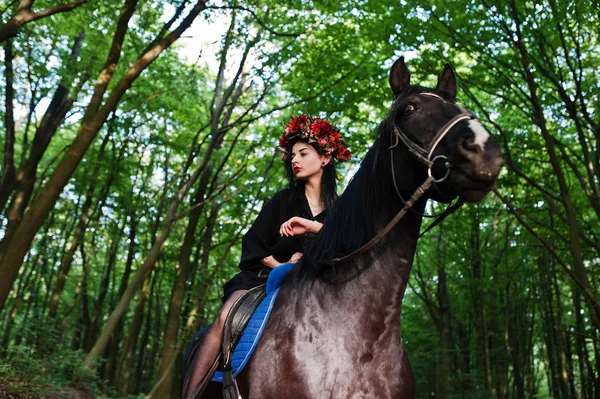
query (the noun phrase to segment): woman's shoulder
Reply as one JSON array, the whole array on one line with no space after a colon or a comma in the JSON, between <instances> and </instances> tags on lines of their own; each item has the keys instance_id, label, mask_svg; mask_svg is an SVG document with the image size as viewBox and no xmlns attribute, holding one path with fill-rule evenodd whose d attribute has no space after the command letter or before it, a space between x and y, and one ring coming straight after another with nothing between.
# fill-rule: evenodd
<instances>
[{"instance_id":1,"label":"woman's shoulder","mask_svg":"<svg viewBox=\"0 0 600 399\"><path fill-rule=\"evenodd\" d=\"M297 210L303 208L303 195L297 187L289 187L281 190L276 193L268 202L271 209L274 208L279 209L287 215L289 213L297 213Z\"/></svg>"},{"instance_id":2,"label":"woman's shoulder","mask_svg":"<svg viewBox=\"0 0 600 399\"><path fill-rule=\"evenodd\" d=\"M284 200L288 200L296 195L296 189L294 188L289 188L289 187L281 190L275 193L273 197L272 196L271 201L276 200L280 200L278 201Z\"/></svg>"},{"instance_id":3,"label":"woman's shoulder","mask_svg":"<svg viewBox=\"0 0 600 399\"><path fill-rule=\"evenodd\" d=\"M271 208L274 206L280 206L289 202L289 201L292 196L292 189L286 188L277 192L269 199L264 203L263 208Z\"/></svg>"}]
</instances>

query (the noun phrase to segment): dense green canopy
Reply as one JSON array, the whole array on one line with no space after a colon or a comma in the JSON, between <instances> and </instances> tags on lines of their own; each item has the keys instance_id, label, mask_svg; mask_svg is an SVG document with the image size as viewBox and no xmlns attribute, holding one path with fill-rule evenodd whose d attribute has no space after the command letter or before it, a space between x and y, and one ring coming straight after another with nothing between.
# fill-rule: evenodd
<instances>
[{"instance_id":1,"label":"dense green canopy","mask_svg":"<svg viewBox=\"0 0 600 399\"><path fill-rule=\"evenodd\" d=\"M402 313L402 335L417 382L417 397L466 398L597 398L600 394L600 76L599 8L595 1L401 1L381 0L319 1L53 0L0 1L2 166L0 178L0 396L67 395L70 389L111 397L143 394L159 398L178 396L181 350L193 332L211 320L220 307L221 285L237 271L241 238L266 200L286 185L276 143L287 120L298 113L321 114L339 126L354 158L339 171L347 182L369 145L393 98L387 80L392 61L403 54L413 71L412 82L434 83L445 62L451 63L459 74L459 98L500 140L506 161L497 190L481 203L464 207L421 239Z\"/></svg>"}]
</instances>

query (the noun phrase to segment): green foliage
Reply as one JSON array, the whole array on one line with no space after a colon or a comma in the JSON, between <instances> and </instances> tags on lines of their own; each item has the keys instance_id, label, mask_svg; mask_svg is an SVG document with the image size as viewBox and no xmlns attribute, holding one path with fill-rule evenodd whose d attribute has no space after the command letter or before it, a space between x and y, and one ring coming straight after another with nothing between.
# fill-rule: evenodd
<instances>
[{"instance_id":1,"label":"green foliage","mask_svg":"<svg viewBox=\"0 0 600 399\"><path fill-rule=\"evenodd\" d=\"M570 273L580 255L592 294L597 296L600 273L598 174L598 14L594 2L549 1L545 2L415 1L245 1L211 3L195 23L208 28L185 40L202 42L215 25L232 26L231 32L204 46L197 60L178 42L159 56L130 87L98 134L35 240L10 297L0 316L0 347L7 349L0 363L0 374L9 379L25 376L42 384L62 386L73 380L111 398L121 392L135 395L150 392L156 380L175 283L181 271L181 255L192 210L200 209L189 259L191 266L180 316L178 345L182 346L197 325L210 321L220 309L221 285L237 272L241 238L266 200L286 185L275 145L289 117L302 112L326 116L339 126L355 157L341 171L346 182L369 146L392 100L387 81L392 59L404 54L412 70L412 83L434 84L445 62L451 62L459 74L459 100L499 137L507 162L497 193L478 205L466 206L421 240L403 309L403 339L416 377L418 397L441 397L447 376L448 397L568 397L560 391L563 353L574 396L592 398L597 392L589 389L597 372L597 342L583 337L597 335L589 306ZM17 169L31 149L33 137L59 84L68 88L75 102L47 148L37 168L32 197L36 197L77 134L108 53L123 1L96 2L25 25L12 42L17 133L14 153ZM145 295L140 288L113 336L116 353L105 353L93 372L79 365L99 335L129 281L149 254L166 221L169 204L200 164L210 172L204 189L200 179L182 197L174 223L146 285ZM157 35L182 1L140 1L128 28L110 91ZM48 315L57 279L70 255L72 260L54 319ZM16 11L16 2L0 2L3 20ZM81 241L69 252L82 216L85 224ZM82 33L81 52L75 59L69 54ZM223 129L225 136L211 153L210 142ZM0 124L5 124L5 96L0 99ZM0 222L4 235L7 224L9 202ZM553 143L558 163L550 163L549 143ZM227 60L222 76L216 68L221 56ZM230 92L221 115L215 105ZM34 9L44 8L56 2L38 0ZM565 199L572 201L575 216L566 212ZM241 55L248 48L248 62L240 68ZM197 190L205 190L199 204L193 204ZM442 334L441 319L449 323L448 335ZM566 187L559 185L559 171L563 172ZM581 254L574 252L573 242L580 242ZM89 197L90 210L82 213Z\"/></svg>"},{"instance_id":2,"label":"green foliage","mask_svg":"<svg viewBox=\"0 0 600 399\"><path fill-rule=\"evenodd\" d=\"M44 358L40 358L40 353L32 347L21 345L11 346L2 360L0 367L3 370L1 374L4 378L17 377L22 377L27 379L27 381L34 384L56 386L64 386L72 381L76 381L86 387L94 387L98 389L101 383L95 373L89 371L83 371L81 365L84 355L82 351L75 351L58 346L49 353L44 354Z\"/></svg>"},{"instance_id":3,"label":"green foliage","mask_svg":"<svg viewBox=\"0 0 600 399\"><path fill-rule=\"evenodd\" d=\"M6 359L3 363L3 367L12 370L14 374L35 376L39 375L42 368L42 361L35 356L35 351L26 346L11 346L7 352Z\"/></svg>"}]
</instances>

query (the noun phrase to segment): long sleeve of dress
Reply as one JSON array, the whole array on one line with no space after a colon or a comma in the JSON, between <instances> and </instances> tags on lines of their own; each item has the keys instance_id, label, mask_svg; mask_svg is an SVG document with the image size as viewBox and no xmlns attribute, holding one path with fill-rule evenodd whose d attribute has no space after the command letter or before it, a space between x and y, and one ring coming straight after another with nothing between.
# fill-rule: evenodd
<instances>
[{"instance_id":1,"label":"long sleeve of dress","mask_svg":"<svg viewBox=\"0 0 600 399\"><path fill-rule=\"evenodd\" d=\"M273 250L279 238L279 228L282 223L281 216L285 193L280 191L269 201L265 204L251 227L244 236L242 240L242 252L239 266L241 270L255 271L257 272L265 266L260 262L264 258L273 254Z\"/></svg>"},{"instance_id":2,"label":"long sleeve of dress","mask_svg":"<svg viewBox=\"0 0 600 399\"><path fill-rule=\"evenodd\" d=\"M242 254L239 266L242 270L254 271L258 272L265 267L260 261L264 258L271 255L279 262L283 263L288 261L295 252L302 252L306 236L282 237L279 233L280 226L292 217L297 216L309 219L314 219L303 194L301 196L290 188L279 192L268 202L264 206L255 221L242 240Z\"/></svg>"},{"instance_id":3,"label":"long sleeve of dress","mask_svg":"<svg viewBox=\"0 0 600 399\"><path fill-rule=\"evenodd\" d=\"M239 267L242 271L236 275L224 285L224 302L235 290L246 290L264 283L271 269L263 264L261 260L266 257L273 256L278 262L283 263L287 262L295 252L304 252L306 245L314 235L310 234L290 237L282 237L279 233L280 225L292 217L297 216L323 223L325 216L325 212L313 217L310 208L302 189L294 188L280 191L269 201L265 204L251 227L244 236L242 240L242 252Z\"/></svg>"}]
</instances>

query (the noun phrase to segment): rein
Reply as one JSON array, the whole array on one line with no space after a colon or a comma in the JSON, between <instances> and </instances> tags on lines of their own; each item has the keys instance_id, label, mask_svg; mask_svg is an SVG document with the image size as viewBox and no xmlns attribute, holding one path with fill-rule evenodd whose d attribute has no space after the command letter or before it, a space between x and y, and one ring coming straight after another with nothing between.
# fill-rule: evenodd
<instances>
[{"instance_id":1,"label":"rein","mask_svg":"<svg viewBox=\"0 0 600 399\"><path fill-rule=\"evenodd\" d=\"M404 204L404 206L388 224L368 242L356 250L345 256L333 259L333 262L344 262L353 259L377 245L386 234L390 232L395 225L402 219L409 210L415 212L412 208L418 199L434 184L443 182L448 176L452 167L445 155L439 155L431 159L433 153L438 145L446 135L455 125L464 120L471 120L477 118L462 108L462 112L454 117L443 126L433 139L427 149L425 149L413 141L396 125L394 125L394 135L396 142L389 147L390 153L392 177L393 182L396 193ZM419 186L407 202L404 200L398 188L395 173L393 155L393 149L398 146L401 140L409 152L428 168L428 176L424 183ZM419 235L419 238L461 207L465 202L460 198L455 204L449 207ZM436 161L440 160L445 161L446 172L444 176L438 179L433 176L432 169ZM443 101L443 99L437 95L432 93L422 93L420 94L438 98ZM421 216L427 215L419 214Z\"/></svg>"}]
</instances>

